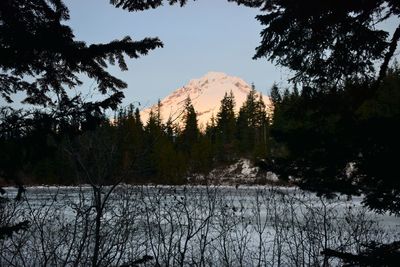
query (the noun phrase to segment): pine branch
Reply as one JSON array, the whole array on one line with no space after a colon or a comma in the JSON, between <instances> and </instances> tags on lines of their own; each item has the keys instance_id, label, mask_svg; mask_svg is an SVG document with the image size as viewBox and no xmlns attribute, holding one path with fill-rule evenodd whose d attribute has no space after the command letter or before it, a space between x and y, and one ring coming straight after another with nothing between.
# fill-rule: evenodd
<instances>
[{"instance_id":1,"label":"pine branch","mask_svg":"<svg viewBox=\"0 0 400 267\"><path fill-rule=\"evenodd\" d=\"M163 5L164 0L110 0L110 4L114 5L117 8L122 8L122 9L130 11L130 12L135 11L141 11L149 9L154 9L158 7ZM187 0L168 0L166 1L171 5L175 5L173 4L179 3L181 7L185 5L187 2Z\"/></svg>"},{"instance_id":2,"label":"pine branch","mask_svg":"<svg viewBox=\"0 0 400 267\"><path fill-rule=\"evenodd\" d=\"M13 95L23 91L27 96L22 103L45 107L58 107L54 96L68 95L66 88L74 88L82 83L77 75L84 74L96 81L98 90L103 94L115 93L127 87L126 83L112 75L107 70L108 64L116 64L123 71L128 69L124 58L125 56L136 59L152 50L164 46L158 38L148 38L138 41L134 41L128 36L120 40L115 40L108 43L88 45L81 41L75 40L72 29L68 26L61 23L69 18L68 10L61 0L5 0L0 2L0 59L0 96L11 104Z\"/></svg>"},{"instance_id":3,"label":"pine branch","mask_svg":"<svg viewBox=\"0 0 400 267\"><path fill-rule=\"evenodd\" d=\"M380 244L372 243L367 246L367 250L359 254L360 255L344 252L340 252L335 250L329 249L324 250L321 254L330 257L338 258L342 260L350 266L398 266L400 258L400 241L398 241L388 244Z\"/></svg>"},{"instance_id":4,"label":"pine branch","mask_svg":"<svg viewBox=\"0 0 400 267\"><path fill-rule=\"evenodd\" d=\"M99 113L108 108L116 109L118 105L122 100L124 96L122 92L116 92L102 101L88 102L83 101L79 96L72 98L65 98L59 107L49 111L39 113L43 116L46 116L47 120L52 121L55 125L62 120L66 120L68 118L73 118L78 120L94 112ZM20 133L28 132L30 128L35 126L40 118L38 118L38 111L36 110L25 111L21 110L14 110L11 108L2 108L0 111L0 136L17 131L22 132Z\"/></svg>"},{"instance_id":5,"label":"pine branch","mask_svg":"<svg viewBox=\"0 0 400 267\"><path fill-rule=\"evenodd\" d=\"M268 6L272 5L270 4L271 0L228 0L228 2L234 2L238 4L239 5L243 5L247 7L254 8L259 8L262 10L266 10Z\"/></svg>"},{"instance_id":6,"label":"pine branch","mask_svg":"<svg viewBox=\"0 0 400 267\"><path fill-rule=\"evenodd\" d=\"M392 59L397 47L398 43L400 39L400 25L398 25L392 37L389 47L388 51L385 55L384 60L380 68L380 71L378 77L378 83L382 81L385 76L386 76L389 64L391 59Z\"/></svg>"}]
</instances>

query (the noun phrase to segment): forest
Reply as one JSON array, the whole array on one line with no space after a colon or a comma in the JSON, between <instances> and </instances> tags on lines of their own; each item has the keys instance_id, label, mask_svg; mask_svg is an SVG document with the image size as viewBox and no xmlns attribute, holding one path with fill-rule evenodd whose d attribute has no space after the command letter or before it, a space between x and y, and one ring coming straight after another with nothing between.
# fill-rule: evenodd
<instances>
[{"instance_id":1,"label":"forest","mask_svg":"<svg viewBox=\"0 0 400 267\"><path fill-rule=\"evenodd\" d=\"M248 157L252 159L264 159L267 154L270 124L262 96L257 95L254 86L237 115L234 111L235 101L233 94L224 94L219 112L213 117L204 130L200 131L197 123L196 114L190 99L186 98L185 108L181 117L162 123L161 114L161 104L151 111L147 122L143 123L140 117L140 111L132 105L124 109L119 109L111 119L102 114L91 114L80 122L66 121L54 123L45 114L37 113L33 117L38 123L28 128L22 128L2 136L1 148L7 156L2 162L2 167L17 170L24 184L56 184L71 185L90 182L77 177L75 160L69 154L80 154L84 151L83 157L91 156L91 164L107 164L110 169L110 180L96 181L106 184L114 184L113 176L124 175L124 182L138 184L184 184L188 175L192 173L205 173L220 165L235 161L241 157ZM111 146L114 151L109 163L92 158ZM176 122L182 119L183 127Z\"/></svg>"},{"instance_id":2,"label":"forest","mask_svg":"<svg viewBox=\"0 0 400 267\"><path fill-rule=\"evenodd\" d=\"M238 113L234 113L235 99L229 91L221 101L221 108L204 129L200 130L190 97L186 100L181 127L174 117L162 124L160 104L152 110L148 121L142 121L137 106L120 107L128 84L110 72L109 66L127 72L127 60L136 59L164 46L158 37L135 40L128 36L105 43L90 43L77 39L67 22L70 18L69 10L62 0L2 0L0 4L0 96L3 104L0 109L0 265L11 266L141 266L212 266L214 258L222 266L396 266L400 258L400 240L396 230L382 228L374 215L396 220L400 212L400 181L398 173L400 142L400 68L397 62L400 37L400 2L396 0L335 1L227 0L260 11L256 18L262 28L254 59L266 59L291 71L288 87L271 86L270 94L274 113L267 113L264 99L252 90ZM249 158L261 169L277 174L280 180L291 185L294 189L265 188L248 192L239 188L228 190L206 187L186 186L188 174L208 174L214 168L232 163L241 158ZM187 0L111 0L109 5L127 12L137 12L157 8L167 3L185 8ZM92 80L99 98L89 100L82 92L83 74ZM78 185L64 192L61 187L46 193L26 185ZM356 198L359 203L348 203L341 195ZM169 187L131 186L126 185L175 185Z\"/></svg>"}]
</instances>

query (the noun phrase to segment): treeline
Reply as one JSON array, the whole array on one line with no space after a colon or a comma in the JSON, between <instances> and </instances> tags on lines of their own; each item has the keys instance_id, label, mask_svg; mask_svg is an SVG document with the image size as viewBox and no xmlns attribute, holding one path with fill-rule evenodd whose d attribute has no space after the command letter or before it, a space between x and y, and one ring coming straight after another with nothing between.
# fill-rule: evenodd
<instances>
[{"instance_id":1,"label":"treeline","mask_svg":"<svg viewBox=\"0 0 400 267\"><path fill-rule=\"evenodd\" d=\"M365 194L364 203L371 208L380 211L388 210L398 214L400 205L400 182L398 175L400 140L400 68L395 63L382 81L372 80L350 80L336 87L312 87L304 86L300 91L295 87L280 94L278 88L274 87L271 91L271 96L275 109L270 131L271 133L270 154L265 163L265 168L280 174L281 179L292 177L303 188L325 194L333 192L342 192L348 194Z\"/></svg>"},{"instance_id":2,"label":"treeline","mask_svg":"<svg viewBox=\"0 0 400 267\"><path fill-rule=\"evenodd\" d=\"M23 183L69 184L84 183L113 183L117 180L133 183L183 184L190 173L206 174L214 168L232 162L242 157L253 159L260 167L278 174L282 180L295 179L304 188L326 193L333 190L353 194L367 191L373 204L387 207L387 203L375 203L383 191L389 204L397 202L393 188L400 188L396 173L399 158L392 156L400 151L398 126L400 121L400 69L394 65L382 82L371 81L349 81L337 87L321 88L306 86L282 89L274 85L271 89L270 97L273 104L273 115L269 113L261 95L253 88L237 114L235 112L235 100L232 93L225 94L219 110L204 129L199 130L196 112L189 97L186 101L183 114L180 118L169 118L165 124L161 116L163 108L160 103L150 113L147 121L143 123L138 109L132 106L119 110L111 121L101 113L91 112L56 120L43 113L37 112L32 115L32 124L28 127L20 127L15 130L3 132L0 139L0 147L3 157L0 163L2 172L0 176Z\"/></svg>"},{"instance_id":3,"label":"treeline","mask_svg":"<svg viewBox=\"0 0 400 267\"><path fill-rule=\"evenodd\" d=\"M185 183L187 175L191 173L207 173L217 166L231 162L241 157L264 159L268 153L270 119L261 94L257 94L254 85L238 114L235 114L235 100L232 92L226 94L222 100L220 109L203 130L199 130L196 112L189 97L185 101L184 112L180 118L170 118L166 123L162 123L160 102L150 113L147 122L142 122L139 110L132 105L127 108L119 110L111 120L99 113L83 114L80 118L73 117L59 121L54 121L44 113L34 112L31 126L2 134L0 144L5 158L1 160L1 169L6 170L2 176L25 184L34 183L57 184L98 183L110 184L119 179L129 183L147 183L180 184ZM179 124L177 120L183 120ZM92 177L96 177L94 182Z\"/></svg>"}]
</instances>

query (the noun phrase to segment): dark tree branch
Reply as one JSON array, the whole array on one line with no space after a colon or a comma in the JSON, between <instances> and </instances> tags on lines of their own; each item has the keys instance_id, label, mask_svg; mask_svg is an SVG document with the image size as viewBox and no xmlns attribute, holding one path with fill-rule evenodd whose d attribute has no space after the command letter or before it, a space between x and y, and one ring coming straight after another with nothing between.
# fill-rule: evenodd
<instances>
[{"instance_id":1,"label":"dark tree branch","mask_svg":"<svg viewBox=\"0 0 400 267\"><path fill-rule=\"evenodd\" d=\"M398 43L400 39L400 24L395 31L393 35L392 39L390 43L388 52L385 55L384 60L381 66L378 78L378 82L381 82L386 75L390 61L392 58L397 48Z\"/></svg>"},{"instance_id":2,"label":"dark tree branch","mask_svg":"<svg viewBox=\"0 0 400 267\"><path fill-rule=\"evenodd\" d=\"M29 221L24 221L22 222L21 222L11 226L6 226L0 227L0 240L1 240L7 237L11 237L12 235L13 234L21 230L26 230L29 226Z\"/></svg>"},{"instance_id":3,"label":"dark tree branch","mask_svg":"<svg viewBox=\"0 0 400 267\"><path fill-rule=\"evenodd\" d=\"M334 250L330 249L326 249L320 254L330 257L338 258L350 266L398 266L400 259L400 241L398 241L388 244L378 244L372 243L367 246L367 250L359 254L360 255L345 252L341 252Z\"/></svg>"},{"instance_id":4,"label":"dark tree branch","mask_svg":"<svg viewBox=\"0 0 400 267\"><path fill-rule=\"evenodd\" d=\"M163 2L167 2L171 5L178 3L182 6L186 4L188 0L165 0L167 1L159 0L110 0L110 3L116 7L119 8L130 11L130 12L135 11L141 11L149 9L154 9L158 7L163 5Z\"/></svg>"}]
</instances>

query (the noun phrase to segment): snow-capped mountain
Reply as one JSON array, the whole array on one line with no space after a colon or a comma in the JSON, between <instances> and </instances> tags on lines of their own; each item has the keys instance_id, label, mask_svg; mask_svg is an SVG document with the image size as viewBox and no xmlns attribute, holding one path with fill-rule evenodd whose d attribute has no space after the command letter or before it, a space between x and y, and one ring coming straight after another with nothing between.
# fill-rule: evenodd
<instances>
[{"instance_id":1,"label":"snow-capped mountain","mask_svg":"<svg viewBox=\"0 0 400 267\"><path fill-rule=\"evenodd\" d=\"M196 111L198 120L198 124L200 128L205 127L208 122L210 122L212 115L216 116L220 106L220 102L226 93L230 93L231 90L235 98L235 111L238 112L251 89L251 86L246 82L240 78L232 76L219 72L210 72L198 79L193 79L186 85L177 89L165 98L161 100L161 116L164 123L171 117L172 121L182 125L182 116L184 108L185 100L189 96ZM141 111L142 122L147 122L150 110L156 108L157 104L156 104ZM263 99L269 111L271 110L271 103L269 97L263 94Z\"/></svg>"}]
</instances>

